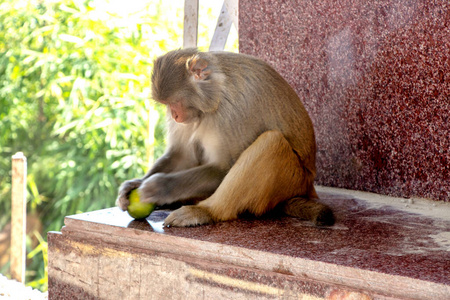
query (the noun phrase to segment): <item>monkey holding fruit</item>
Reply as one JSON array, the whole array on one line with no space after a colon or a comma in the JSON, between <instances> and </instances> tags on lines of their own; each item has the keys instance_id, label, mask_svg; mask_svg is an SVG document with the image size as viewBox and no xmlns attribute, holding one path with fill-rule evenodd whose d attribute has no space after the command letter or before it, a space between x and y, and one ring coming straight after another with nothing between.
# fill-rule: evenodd
<instances>
[{"instance_id":1,"label":"monkey holding fruit","mask_svg":"<svg viewBox=\"0 0 450 300\"><path fill-rule=\"evenodd\" d=\"M129 204L128 195L134 189L138 189L142 202L154 203L159 206L192 199L202 199L197 204L184 206L171 212L164 222L164 226L193 226L235 219L245 212L259 216L277 207L288 215L311 221L317 225L334 225L335 219L332 209L317 201L318 197L313 185L316 172L315 163L316 148L313 125L301 101L293 89L271 66L259 59L248 55L224 52L200 52L196 49L184 49L169 52L155 60L152 76L152 98L168 107L168 145L166 151L142 179L132 179L121 184L116 204L125 211Z\"/></svg>"},{"instance_id":2,"label":"monkey holding fruit","mask_svg":"<svg viewBox=\"0 0 450 300\"><path fill-rule=\"evenodd\" d=\"M140 199L137 189L133 189L129 194L128 197L130 203L129 204L127 208L128 213L132 218L137 219L143 219L148 217L154 209L155 208L155 204L146 202L146 203L141 202Z\"/></svg>"}]
</instances>

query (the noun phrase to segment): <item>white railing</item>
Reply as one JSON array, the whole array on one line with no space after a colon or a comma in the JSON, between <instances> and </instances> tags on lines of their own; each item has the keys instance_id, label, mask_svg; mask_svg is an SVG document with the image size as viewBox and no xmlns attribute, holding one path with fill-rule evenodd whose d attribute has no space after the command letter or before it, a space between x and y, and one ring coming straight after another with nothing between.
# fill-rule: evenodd
<instances>
[{"instance_id":1,"label":"white railing","mask_svg":"<svg viewBox=\"0 0 450 300\"><path fill-rule=\"evenodd\" d=\"M224 0L224 2L220 13L209 49L209 51L219 51L224 49L231 27L233 24L238 32L238 20L239 10L238 8L239 0ZM185 0L184 13L184 21L183 44L183 48L195 47L197 46L198 28L198 16L199 0Z\"/></svg>"}]
</instances>

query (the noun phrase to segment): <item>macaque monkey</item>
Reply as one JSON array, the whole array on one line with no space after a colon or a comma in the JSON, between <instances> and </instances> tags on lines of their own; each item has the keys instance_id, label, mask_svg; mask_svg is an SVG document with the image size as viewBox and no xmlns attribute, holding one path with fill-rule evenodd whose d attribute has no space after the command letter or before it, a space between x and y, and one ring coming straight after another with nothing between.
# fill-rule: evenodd
<instances>
[{"instance_id":1,"label":"macaque monkey","mask_svg":"<svg viewBox=\"0 0 450 300\"><path fill-rule=\"evenodd\" d=\"M170 52L156 59L152 76L152 98L167 106L168 120L168 146L165 153L142 179L135 179L124 182L119 189L117 204L122 210L126 210L129 204L128 195L132 189L138 188L142 202L154 202L159 206L195 199L197 204L184 206L171 212L165 220L164 226L193 226L235 219L242 213L250 213L259 216L275 208L288 215L311 221L317 225L334 225L335 219L332 210L327 206L317 201L318 197L313 185L316 172L315 165L316 146L312 123L301 101L289 84L270 66L261 60L247 55L223 52L200 52L196 49L184 49Z\"/></svg>"}]
</instances>

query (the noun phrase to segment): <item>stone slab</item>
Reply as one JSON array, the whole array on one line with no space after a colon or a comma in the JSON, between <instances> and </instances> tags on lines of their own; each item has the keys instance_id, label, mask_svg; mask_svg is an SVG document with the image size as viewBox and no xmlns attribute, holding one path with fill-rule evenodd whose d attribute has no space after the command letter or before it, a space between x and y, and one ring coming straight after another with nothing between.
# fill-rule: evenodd
<instances>
[{"instance_id":1,"label":"stone slab","mask_svg":"<svg viewBox=\"0 0 450 300\"><path fill-rule=\"evenodd\" d=\"M291 85L305 104L314 124L318 149L317 156L317 184L405 197L421 197L450 202L450 0L371 0L343 0L339 1L319 0L284 1L280 0L240 0L239 5L239 52L257 56L270 63Z\"/></svg>"},{"instance_id":2,"label":"stone slab","mask_svg":"<svg viewBox=\"0 0 450 300\"><path fill-rule=\"evenodd\" d=\"M260 219L245 217L239 220L192 228L162 228L162 222L169 211L155 211L145 220L137 222L116 207L67 217L61 233L49 233L49 299L68 299L75 294L83 295L83 299L94 298L117 299L262 299L312 297L307 299L360 299L450 299L450 209L448 205L417 201L409 204L405 199L385 197L336 189L323 188L318 190L321 199L335 209L339 221L332 228L316 228L309 223L292 218L268 215Z\"/></svg>"}]
</instances>

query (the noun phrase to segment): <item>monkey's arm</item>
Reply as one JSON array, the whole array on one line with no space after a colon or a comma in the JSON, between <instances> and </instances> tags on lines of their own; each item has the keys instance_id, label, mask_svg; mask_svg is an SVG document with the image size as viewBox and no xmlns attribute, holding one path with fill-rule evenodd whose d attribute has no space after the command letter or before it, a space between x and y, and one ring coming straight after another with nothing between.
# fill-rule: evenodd
<instances>
[{"instance_id":1,"label":"monkey's arm","mask_svg":"<svg viewBox=\"0 0 450 300\"><path fill-rule=\"evenodd\" d=\"M140 195L143 202L151 202L160 205L170 204L179 200L184 200L197 198L205 198L213 194L222 181L226 174L226 171L212 164L207 164L188 169L170 173L155 173L143 181L139 188Z\"/></svg>"},{"instance_id":2,"label":"monkey's arm","mask_svg":"<svg viewBox=\"0 0 450 300\"><path fill-rule=\"evenodd\" d=\"M158 159L154 164L152 168L145 174L143 178L137 178L129 180L123 182L119 188L118 195L116 202L116 205L123 210L126 210L129 204L129 200L128 197L131 191L140 187L142 183L153 175L158 174L175 172L180 170L187 169L197 166L198 162L193 155L179 150L178 151L176 147L172 147L167 150L165 154Z\"/></svg>"},{"instance_id":3,"label":"monkey's arm","mask_svg":"<svg viewBox=\"0 0 450 300\"><path fill-rule=\"evenodd\" d=\"M170 173L192 168L198 166L199 164L198 160L194 156L193 151L190 152L186 151L177 150L172 148L162 155L154 164L151 169L147 172L143 178L144 180L150 177L154 174L159 173Z\"/></svg>"}]
</instances>

